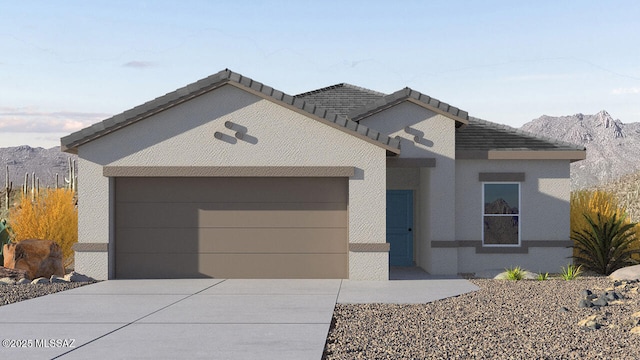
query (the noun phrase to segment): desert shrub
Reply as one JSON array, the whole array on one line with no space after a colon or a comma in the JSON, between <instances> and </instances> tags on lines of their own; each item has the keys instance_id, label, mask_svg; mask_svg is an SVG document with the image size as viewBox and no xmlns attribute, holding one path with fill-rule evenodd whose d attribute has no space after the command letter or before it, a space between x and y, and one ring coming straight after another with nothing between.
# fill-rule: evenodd
<instances>
[{"instance_id":1,"label":"desert shrub","mask_svg":"<svg viewBox=\"0 0 640 360\"><path fill-rule=\"evenodd\" d=\"M6 219L2 219L1 221L0 219L0 265L1 267L4 263L4 256L3 249L4 245L10 242L11 242L12 238L11 228L8 224Z\"/></svg>"},{"instance_id":2,"label":"desert shrub","mask_svg":"<svg viewBox=\"0 0 640 360\"><path fill-rule=\"evenodd\" d=\"M549 274L548 272L546 273L539 273L536 278L539 281L544 281L549 279Z\"/></svg>"},{"instance_id":3,"label":"desert shrub","mask_svg":"<svg viewBox=\"0 0 640 360\"><path fill-rule=\"evenodd\" d=\"M571 237L574 242L574 249L577 253L573 256L576 263L582 265L588 270L594 271L601 274L608 275L617 269L638 263L631 257L635 253L639 252L631 246L637 241L635 228L637 224L628 222L625 215L619 217L615 214L609 216L598 213L595 218L589 215L584 215L589 227L585 230L577 231L573 232Z\"/></svg>"},{"instance_id":4,"label":"desert shrub","mask_svg":"<svg viewBox=\"0 0 640 360\"><path fill-rule=\"evenodd\" d=\"M624 219L624 224L630 224L631 220L626 213L626 207L620 203L614 193L602 190L583 190L572 192L571 195L570 226L571 234L583 231L590 231L591 227L587 221L585 215L595 220L599 214L605 218L610 218L615 215L619 219ZM640 238L638 238L628 246L633 250L640 250ZM640 261L640 254L633 254L632 259ZM578 250L574 245L573 257L578 256ZM640 234L640 225L636 225L636 231Z\"/></svg>"},{"instance_id":5,"label":"desert shrub","mask_svg":"<svg viewBox=\"0 0 640 360\"><path fill-rule=\"evenodd\" d=\"M518 281L523 279L525 275L525 270L518 266L510 268L506 269L505 268L506 274L506 278L507 280L511 280Z\"/></svg>"},{"instance_id":6,"label":"desert shrub","mask_svg":"<svg viewBox=\"0 0 640 360\"><path fill-rule=\"evenodd\" d=\"M560 275L562 279L567 280L573 280L575 279L582 274L582 265L577 266L572 264L568 264L566 268L562 266L562 270Z\"/></svg>"},{"instance_id":7,"label":"desert shrub","mask_svg":"<svg viewBox=\"0 0 640 360\"><path fill-rule=\"evenodd\" d=\"M73 251L72 246L77 242L78 214L75 204L75 193L67 189L48 189L41 191L34 201L28 196L22 197L14 208L10 209L9 218L15 236L14 241L19 241L31 238L53 240L61 246L63 254L63 265L67 268L73 261Z\"/></svg>"}]
</instances>

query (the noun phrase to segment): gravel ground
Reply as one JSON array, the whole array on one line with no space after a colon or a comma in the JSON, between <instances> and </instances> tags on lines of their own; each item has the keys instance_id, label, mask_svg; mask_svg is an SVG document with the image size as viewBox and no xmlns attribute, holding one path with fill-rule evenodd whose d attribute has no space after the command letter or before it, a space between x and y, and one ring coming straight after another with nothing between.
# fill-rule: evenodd
<instances>
[{"instance_id":1,"label":"gravel ground","mask_svg":"<svg viewBox=\"0 0 640 360\"><path fill-rule=\"evenodd\" d=\"M612 279L591 277L568 281L554 279L545 281L469 280L480 287L479 291L427 304L413 305L383 304L350 305L342 304L336 305L323 359L640 359L640 335L629 331L638 321L630 315L640 311L640 296L637 289L639 283L615 287L625 298L602 308L578 308L582 290L587 289L599 294L614 285ZM592 330L578 325L579 321L593 314L598 316L599 329Z\"/></svg>"},{"instance_id":2,"label":"gravel ground","mask_svg":"<svg viewBox=\"0 0 640 360\"><path fill-rule=\"evenodd\" d=\"M35 284L10 285L6 284L0 284L0 306L18 302L58 292L75 288L93 283L94 282L71 282L69 283Z\"/></svg>"}]
</instances>

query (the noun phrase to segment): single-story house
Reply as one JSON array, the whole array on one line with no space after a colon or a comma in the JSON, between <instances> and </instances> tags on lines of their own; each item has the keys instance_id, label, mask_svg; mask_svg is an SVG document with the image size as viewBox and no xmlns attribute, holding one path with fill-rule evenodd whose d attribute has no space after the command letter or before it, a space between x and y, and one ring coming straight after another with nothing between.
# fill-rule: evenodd
<instances>
[{"instance_id":1,"label":"single-story house","mask_svg":"<svg viewBox=\"0 0 640 360\"><path fill-rule=\"evenodd\" d=\"M470 116L464 111L407 87L389 95L347 84L339 84L292 96L234 72L225 70L62 138L62 150L79 155L79 241L75 247L75 270L98 279L129 278L341 278L368 280L388 280L389 266L418 266L432 274L470 273L518 265L533 271L557 272L570 256L570 163L586 158L585 148L544 138Z\"/></svg>"}]
</instances>

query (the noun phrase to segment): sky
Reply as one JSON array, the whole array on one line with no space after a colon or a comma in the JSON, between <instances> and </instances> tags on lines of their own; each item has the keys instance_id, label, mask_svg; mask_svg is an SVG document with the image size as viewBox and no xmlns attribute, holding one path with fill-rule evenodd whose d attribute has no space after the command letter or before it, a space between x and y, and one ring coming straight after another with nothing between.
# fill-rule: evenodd
<instances>
[{"instance_id":1,"label":"sky","mask_svg":"<svg viewBox=\"0 0 640 360\"><path fill-rule=\"evenodd\" d=\"M640 122L640 1L410 1L324 1L242 1L134 1L20 1L0 0L0 147L23 145L48 148L61 145L59 138L227 68L289 94L295 94L344 82L389 94L407 86L469 112L473 116L516 127L543 115L594 114L604 109L625 123Z\"/></svg>"}]
</instances>

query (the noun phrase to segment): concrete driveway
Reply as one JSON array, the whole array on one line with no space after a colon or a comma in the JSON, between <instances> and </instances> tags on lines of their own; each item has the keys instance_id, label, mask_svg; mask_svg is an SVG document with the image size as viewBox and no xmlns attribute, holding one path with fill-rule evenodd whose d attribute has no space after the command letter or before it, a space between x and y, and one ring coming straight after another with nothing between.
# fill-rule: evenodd
<instances>
[{"instance_id":1,"label":"concrete driveway","mask_svg":"<svg viewBox=\"0 0 640 360\"><path fill-rule=\"evenodd\" d=\"M0 358L41 359L174 359L178 358L227 359L321 359L335 304L339 302L350 303L384 302L401 303L427 302L476 290L473 284L461 279L392 281L384 282L362 282L343 280L251 280L190 279L186 280L112 280L0 307L0 323L3 345L0 349Z\"/></svg>"}]
</instances>

